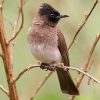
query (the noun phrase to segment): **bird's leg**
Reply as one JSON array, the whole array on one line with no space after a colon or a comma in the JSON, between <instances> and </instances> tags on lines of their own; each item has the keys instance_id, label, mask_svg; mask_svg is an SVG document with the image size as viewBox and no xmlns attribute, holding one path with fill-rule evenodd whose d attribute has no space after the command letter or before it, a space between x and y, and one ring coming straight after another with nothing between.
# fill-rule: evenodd
<instances>
[{"instance_id":1,"label":"bird's leg","mask_svg":"<svg viewBox=\"0 0 100 100\"><path fill-rule=\"evenodd\" d=\"M41 63L40 68L42 69L46 69L46 71L49 70L50 71L54 71L55 69L53 65L55 63L49 63L51 64L45 63Z\"/></svg>"},{"instance_id":2,"label":"bird's leg","mask_svg":"<svg viewBox=\"0 0 100 100\"><path fill-rule=\"evenodd\" d=\"M47 72L48 68L49 66L50 68L50 65L46 63L41 63L40 68L42 69L46 69Z\"/></svg>"}]
</instances>

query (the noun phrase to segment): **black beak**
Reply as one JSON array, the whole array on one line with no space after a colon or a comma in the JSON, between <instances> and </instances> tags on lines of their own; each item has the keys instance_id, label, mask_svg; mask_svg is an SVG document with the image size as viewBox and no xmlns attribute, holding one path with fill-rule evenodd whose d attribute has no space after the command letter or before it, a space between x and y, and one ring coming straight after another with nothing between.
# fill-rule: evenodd
<instances>
[{"instance_id":1,"label":"black beak","mask_svg":"<svg viewBox=\"0 0 100 100\"><path fill-rule=\"evenodd\" d=\"M70 16L67 15L61 15L57 16L57 19L68 17Z\"/></svg>"}]
</instances>

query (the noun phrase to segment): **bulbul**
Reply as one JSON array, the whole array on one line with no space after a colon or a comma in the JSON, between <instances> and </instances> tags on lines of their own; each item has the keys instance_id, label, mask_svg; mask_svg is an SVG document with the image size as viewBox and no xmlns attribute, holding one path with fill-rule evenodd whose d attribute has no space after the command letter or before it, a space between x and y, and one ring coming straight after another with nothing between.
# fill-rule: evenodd
<instances>
[{"instance_id":1,"label":"bulbul","mask_svg":"<svg viewBox=\"0 0 100 100\"><path fill-rule=\"evenodd\" d=\"M28 34L28 41L30 49L34 57L40 61L45 64L49 64L63 62L65 66L70 66L69 57L66 42L64 37L62 33L58 27L57 28L57 24L61 18L64 18L69 16L67 15L60 15L60 13L47 3L43 3L42 6L40 6L39 10L35 16L34 16L31 27L30 28ZM68 70L67 72L60 68L58 68L56 69L60 85L62 92L65 93L72 95L78 95L79 93L79 92L74 83Z\"/></svg>"}]
</instances>

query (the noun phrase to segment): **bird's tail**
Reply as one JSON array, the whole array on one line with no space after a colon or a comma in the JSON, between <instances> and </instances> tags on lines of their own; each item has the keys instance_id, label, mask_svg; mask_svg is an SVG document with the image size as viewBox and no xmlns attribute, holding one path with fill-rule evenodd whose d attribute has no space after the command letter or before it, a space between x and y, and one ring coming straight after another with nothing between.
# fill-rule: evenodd
<instances>
[{"instance_id":1,"label":"bird's tail","mask_svg":"<svg viewBox=\"0 0 100 100\"><path fill-rule=\"evenodd\" d=\"M60 68L57 68L57 73L60 85L62 92L65 93L72 95L79 95L79 92L72 79L68 70L67 72Z\"/></svg>"}]
</instances>

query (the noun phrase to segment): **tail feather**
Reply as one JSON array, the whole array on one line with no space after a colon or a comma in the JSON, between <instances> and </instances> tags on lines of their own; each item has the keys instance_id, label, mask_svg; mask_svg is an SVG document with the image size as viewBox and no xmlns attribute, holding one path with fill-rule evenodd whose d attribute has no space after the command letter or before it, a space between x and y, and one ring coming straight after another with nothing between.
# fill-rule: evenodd
<instances>
[{"instance_id":1,"label":"tail feather","mask_svg":"<svg viewBox=\"0 0 100 100\"><path fill-rule=\"evenodd\" d=\"M57 73L60 85L62 92L65 93L72 95L79 95L79 92L74 83L73 80L72 80L70 75L69 72L67 72L60 68L57 68Z\"/></svg>"}]
</instances>

